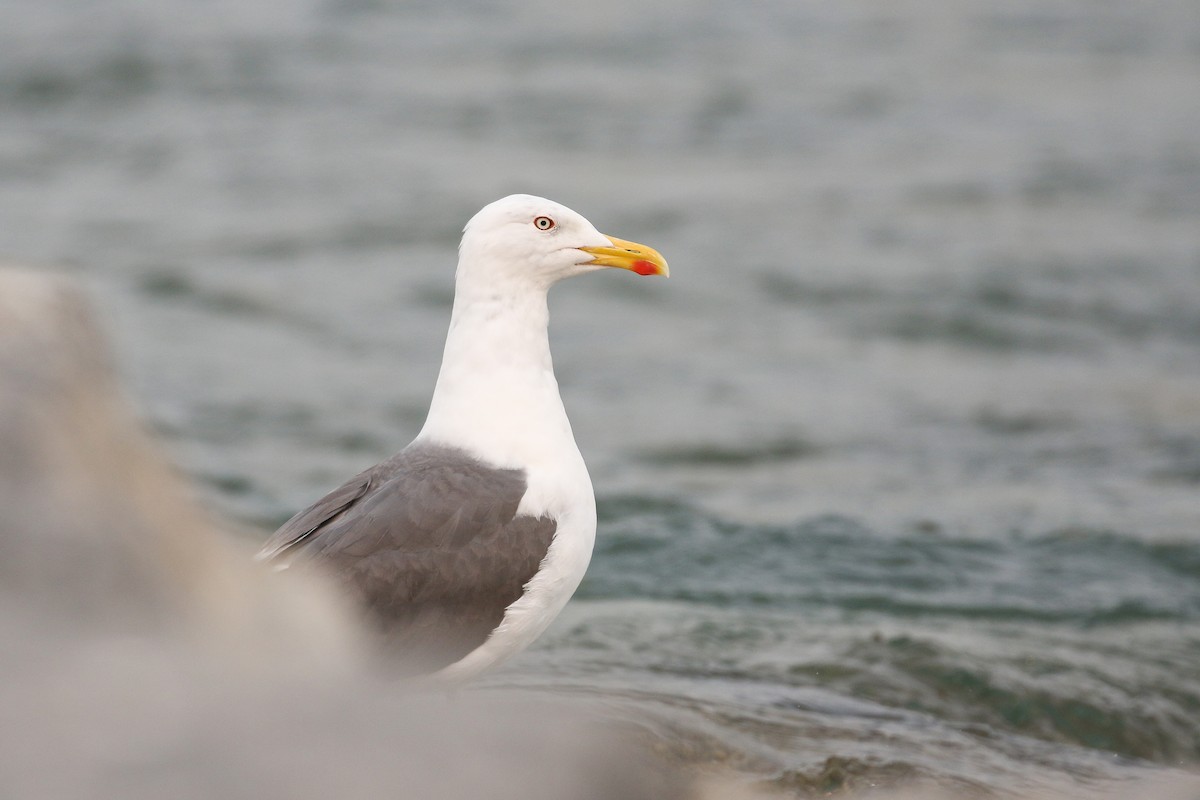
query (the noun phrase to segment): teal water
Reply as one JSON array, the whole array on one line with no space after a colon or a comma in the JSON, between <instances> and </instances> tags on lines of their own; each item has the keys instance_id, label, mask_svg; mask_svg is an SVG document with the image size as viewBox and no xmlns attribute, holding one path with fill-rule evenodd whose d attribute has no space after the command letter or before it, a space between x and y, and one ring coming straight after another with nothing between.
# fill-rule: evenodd
<instances>
[{"instance_id":1,"label":"teal water","mask_svg":"<svg viewBox=\"0 0 1200 800\"><path fill-rule=\"evenodd\" d=\"M686 623L665 635L660 629L645 637L615 639L584 629L573 632L582 643L595 645L588 656L617 663L644 662L650 670L690 676L745 676L765 683L820 688L842 695L964 722L1086 746L1129 757L1193 761L1200 757L1200 733L1195 722L1200 703L1200 642L1194 625L1200 616L1200 550L1193 545L1147 543L1109 532L1064 530L1031 537L1016 533L984 541L926 532L885 536L841 516L818 518L787 526L745 526L716 519L682 506L617 505L612 524L617 533L603 541L581 597L603 601L640 597L686 613ZM620 625L619 616L601 624Z\"/></svg>"},{"instance_id":2,"label":"teal water","mask_svg":"<svg viewBox=\"0 0 1200 800\"><path fill-rule=\"evenodd\" d=\"M683 759L720 762L799 794L919 778L988 792L1189 767L1200 761L1200 123L1200 12L1183 0L1117 5L1086 2L725 5L615 2L593 11L543 2L392 5L370 2L85 4L6 0L0 13L0 257L64 268L92 288L143 413L214 508L258 537L333 485L405 444L420 426L441 355L459 228L484 203L514 190L545 194L575 207L608 233L654 245L672 262L670 282L601 274L561 287L552 298L552 340L562 392L598 492L601 525L596 554L580 594L545 638L490 681L596 698Z\"/></svg>"}]
</instances>

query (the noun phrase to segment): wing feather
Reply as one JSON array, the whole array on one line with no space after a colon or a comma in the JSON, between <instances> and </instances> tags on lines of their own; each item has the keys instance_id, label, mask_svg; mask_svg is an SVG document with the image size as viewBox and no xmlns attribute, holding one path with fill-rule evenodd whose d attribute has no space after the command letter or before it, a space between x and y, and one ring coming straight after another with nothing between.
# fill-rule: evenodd
<instances>
[{"instance_id":1,"label":"wing feather","mask_svg":"<svg viewBox=\"0 0 1200 800\"><path fill-rule=\"evenodd\" d=\"M299 544L320 528L328 524L364 495L370 487L372 470L366 470L326 495L309 507L298 513L281 526L264 544L257 556L257 560L272 560Z\"/></svg>"},{"instance_id":2,"label":"wing feather","mask_svg":"<svg viewBox=\"0 0 1200 800\"><path fill-rule=\"evenodd\" d=\"M483 643L503 618L505 609L519 598L548 551L557 527L554 519L516 515L527 484L522 470L491 467L454 448L412 445L394 457L358 475L288 521L268 541L259 557L268 559L288 555L310 558L325 565L354 595L411 672L429 672L455 662Z\"/></svg>"}]
</instances>

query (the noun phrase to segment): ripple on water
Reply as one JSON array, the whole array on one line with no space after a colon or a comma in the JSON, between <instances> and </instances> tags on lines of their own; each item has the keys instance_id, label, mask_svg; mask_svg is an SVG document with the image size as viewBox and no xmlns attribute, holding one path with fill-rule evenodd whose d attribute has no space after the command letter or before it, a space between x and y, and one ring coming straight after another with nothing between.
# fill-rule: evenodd
<instances>
[{"instance_id":1,"label":"ripple on water","mask_svg":"<svg viewBox=\"0 0 1200 800\"><path fill-rule=\"evenodd\" d=\"M691 680L817 688L962 726L1165 763L1200 759L1200 731L1194 723L1200 704L1200 547L1189 543L1149 543L1112 532L1067 529L1031 536L959 540L947 535L881 535L848 518L828 517L801 521L792 526L736 525L675 502L625 497L600 504L605 527L573 626L550 643L551 651L568 661L576 643L600 672L624 667Z\"/></svg>"}]
</instances>

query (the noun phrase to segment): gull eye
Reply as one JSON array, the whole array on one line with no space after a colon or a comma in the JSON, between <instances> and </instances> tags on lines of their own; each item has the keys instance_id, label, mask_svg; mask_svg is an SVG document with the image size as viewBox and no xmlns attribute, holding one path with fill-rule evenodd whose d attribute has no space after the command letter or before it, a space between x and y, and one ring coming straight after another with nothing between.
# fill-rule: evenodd
<instances>
[{"instance_id":1,"label":"gull eye","mask_svg":"<svg viewBox=\"0 0 1200 800\"><path fill-rule=\"evenodd\" d=\"M533 221L534 226L539 230L544 231L549 231L556 227L555 221L551 218L547 216L538 216Z\"/></svg>"}]
</instances>

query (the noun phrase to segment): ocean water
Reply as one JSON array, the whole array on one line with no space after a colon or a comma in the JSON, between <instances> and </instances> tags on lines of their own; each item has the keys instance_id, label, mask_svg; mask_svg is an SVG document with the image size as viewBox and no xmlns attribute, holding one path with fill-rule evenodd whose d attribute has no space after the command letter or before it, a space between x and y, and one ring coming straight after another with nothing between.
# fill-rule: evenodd
<instances>
[{"instance_id":1,"label":"ocean water","mask_svg":"<svg viewBox=\"0 0 1200 800\"><path fill-rule=\"evenodd\" d=\"M596 556L578 596L544 639L488 682L591 697L645 728L648 743L683 760L718 764L798 795L920 780L991 793L1192 768L1200 757L1200 11L1192 0L838 3L610 3L587 10L548 3L212 2L208 4L0 0L0 258L58 267L88 284L113 335L132 396L211 507L257 538L348 475L402 447L420 427L441 356L459 229L478 207L510 191L542 193L575 207L607 233L655 245L673 265L669 282L606 273L569 282L552 295L552 341L562 392L596 486L601 521Z\"/></svg>"}]
</instances>

